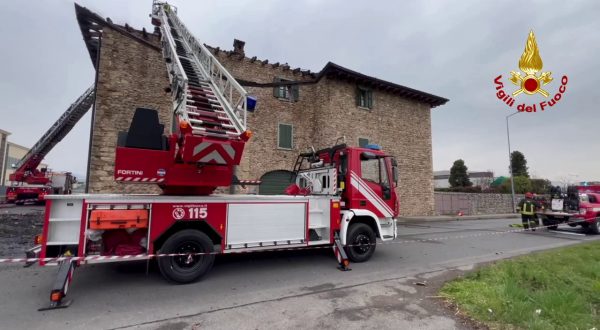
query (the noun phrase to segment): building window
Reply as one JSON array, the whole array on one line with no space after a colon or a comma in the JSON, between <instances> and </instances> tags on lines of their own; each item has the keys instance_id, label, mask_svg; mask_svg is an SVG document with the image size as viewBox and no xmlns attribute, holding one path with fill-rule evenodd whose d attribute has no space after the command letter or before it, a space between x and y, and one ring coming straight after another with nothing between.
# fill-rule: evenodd
<instances>
[{"instance_id":1,"label":"building window","mask_svg":"<svg viewBox=\"0 0 600 330\"><path fill-rule=\"evenodd\" d=\"M273 96L279 99L288 101L297 102L299 98L299 85L281 85L279 86L274 86L273 91ZM273 81L275 84L280 82L289 81L293 80L289 80L275 77Z\"/></svg>"},{"instance_id":2,"label":"building window","mask_svg":"<svg viewBox=\"0 0 600 330\"><path fill-rule=\"evenodd\" d=\"M360 138L359 137L358 142L359 147L364 148L369 144L369 139L367 138Z\"/></svg>"},{"instance_id":3,"label":"building window","mask_svg":"<svg viewBox=\"0 0 600 330\"><path fill-rule=\"evenodd\" d=\"M288 124L279 124L278 133L278 148L282 149L286 149L290 150L293 149L293 126Z\"/></svg>"},{"instance_id":4,"label":"building window","mask_svg":"<svg viewBox=\"0 0 600 330\"><path fill-rule=\"evenodd\" d=\"M372 109L373 97L372 93L373 94L371 89L364 87L358 86L357 89L357 94L356 98L357 106L363 108Z\"/></svg>"},{"instance_id":5,"label":"building window","mask_svg":"<svg viewBox=\"0 0 600 330\"><path fill-rule=\"evenodd\" d=\"M13 168L13 164L15 166L19 163L21 159L16 158L14 157L8 156L7 159L7 168L9 169Z\"/></svg>"}]
</instances>

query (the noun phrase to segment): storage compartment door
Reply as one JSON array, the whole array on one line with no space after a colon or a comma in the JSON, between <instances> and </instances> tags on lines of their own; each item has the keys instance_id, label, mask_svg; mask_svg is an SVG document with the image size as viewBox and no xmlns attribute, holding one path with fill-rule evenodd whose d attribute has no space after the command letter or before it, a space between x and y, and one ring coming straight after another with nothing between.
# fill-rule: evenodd
<instances>
[{"instance_id":1,"label":"storage compartment door","mask_svg":"<svg viewBox=\"0 0 600 330\"><path fill-rule=\"evenodd\" d=\"M305 242L306 228L306 203L275 203L273 204L229 204L228 209L227 232L227 248L238 248L277 245L299 244Z\"/></svg>"}]
</instances>

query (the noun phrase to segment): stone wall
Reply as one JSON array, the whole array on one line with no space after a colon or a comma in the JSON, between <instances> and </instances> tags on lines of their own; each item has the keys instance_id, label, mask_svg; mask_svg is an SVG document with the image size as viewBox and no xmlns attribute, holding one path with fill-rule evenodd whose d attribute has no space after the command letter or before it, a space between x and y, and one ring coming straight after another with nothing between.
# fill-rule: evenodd
<instances>
[{"instance_id":1,"label":"stone wall","mask_svg":"<svg viewBox=\"0 0 600 330\"><path fill-rule=\"evenodd\" d=\"M368 138L369 142L381 145L383 150L396 157L400 172L399 185L397 190L400 200L401 215L432 215L434 211L430 111L430 106L378 90L373 90L373 106L371 110L360 108L355 104L356 84L333 79L323 78L317 85L317 103L321 108L315 113L316 130L314 134L316 144L323 146L331 145L340 136L345 136L349 145L358 146L358 138Z\"/></svg>"},{"instance_id":2,"label":"stone wall","mask_svg":"<svg viewBox=\"0 0 600 330\"><path fill-rule=\"evenodd\" d=\"M511 194L466 193L446 192L435 192L435 202L436 214L441 215L454 215L461 211L466 215L491 214L513 213L514 212L511 200ZM518 193L515 197L515 206L522 197L524 196Z\"/></svg>"},{"instance_id":3,"label":"stone wall","mask_svg":"<svg viewBox=\"0 0 600 330\"><path fill-rule=\"evenodd\" d=\"M102 34L99 64L97 71L96 99L92 129L88 191L92 193L157 193L161 191L157 186L144 184L128 184L116 183L113 178L115 154L118 132L128 130L136 107L146 107L159 110L159 118L167 131L171 126L171 97L165 90L169 85L166 68L160 51L130 38L107 27ZM158 44L158 37L150 35L151 40Z\"/></svg>"},{"instance_id":4,"label":"stone wall","mask_svg":"<svg viewBox=\"0 0 600 330\"><path fill-rule=\"evenodd\" d=\"M254 112L247 115L247 127L253 132L253 136L246 145L241 164L237 170L238 177L245 179L258 179L266 172L276 170L291 170L299 152L304 152L313 144L315 101L315 85L300 85L299 98L297 102L275 98L273 94L273 88L246 87L248 93L257 97L258 105ZM229 55L224 52L215 52L217 59L235 78L262 83L272 83L274 78L301 81L314 80L314 75L303 74L299 72L295 73L284 66L275 66L250 59L241 55ZM280 124L293 124L293 148L290 150L277 148L278 128Z\"/></svg>"}]
</instances>

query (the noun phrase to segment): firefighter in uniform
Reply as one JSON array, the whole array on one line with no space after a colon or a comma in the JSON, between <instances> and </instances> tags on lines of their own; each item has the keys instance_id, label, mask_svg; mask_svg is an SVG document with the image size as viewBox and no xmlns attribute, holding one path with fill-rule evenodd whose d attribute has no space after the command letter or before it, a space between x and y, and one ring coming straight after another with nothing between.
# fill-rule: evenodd
<instances>
[{"instance_id":1,"label":"firefighter in uniform","mask_svg":"<svg viewBox=\"0 0 600 330\"><path fill-rule=\"evenodd\" d=\"M522 219L522 223L525 230L532 229L532 231L535 231L535 227L537 223L535 216L535 210L540 207L539 203L533 199L533 195L529 192L525 193L525 198L521 199L518 205L518 209L521 215Z\"/></svg>"}]
</instances>

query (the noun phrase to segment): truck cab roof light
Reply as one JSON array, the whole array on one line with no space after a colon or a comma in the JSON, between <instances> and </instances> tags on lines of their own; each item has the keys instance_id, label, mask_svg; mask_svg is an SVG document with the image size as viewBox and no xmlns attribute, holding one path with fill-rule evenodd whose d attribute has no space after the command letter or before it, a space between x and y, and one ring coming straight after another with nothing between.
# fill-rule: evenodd
<instances>
[{"instance_id":1,"label":"truck cab roof light","mask_svg":"<svg viewBox=\"0 0 600 330\"><path fill-rule=\"evenodd\" d=\"M364 147L367 149L375 150L379 151L382 150L381 146L377 144L368 144Z\"/></svg>"}]
</instances>

